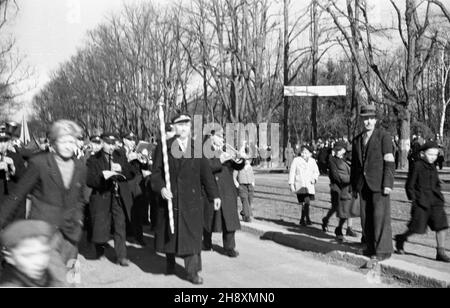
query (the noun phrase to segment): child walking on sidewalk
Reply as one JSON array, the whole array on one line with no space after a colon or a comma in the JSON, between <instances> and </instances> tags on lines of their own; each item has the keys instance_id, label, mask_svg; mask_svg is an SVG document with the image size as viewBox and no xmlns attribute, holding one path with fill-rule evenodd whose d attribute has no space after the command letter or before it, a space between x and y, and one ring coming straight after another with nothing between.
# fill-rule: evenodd
<instances>
[{"instance_id":1,"label":"child walking on sidewalk","mask_svg":"<svg viewBox=\"0 0 450 308\"><path fill-rule=\"evenodd\" d=\"M301 156L294 159L291 165L289 177L289 183L291 192L296 193L298 201L302 208L300 223L301 226L313 225L312 224L309 213L310 201L314 200L315 194L315 185L318 180L320 173L316 162L312 157L313 149L309 146L301 146Z\"/></svg>"},{"instance_id":2,"label":"child walking on sidewalk","mask_svg":"<svg viewBox=\"0 0 450 308\"><path fill-rule=\"evenodd\" d=\"M405 233L395 236L397 254L404 254L404 244L410 235L417 234L425 234L429 225L431 230L436 232L437 250L436 260L448 263L450 259L445 252L445 240L448 224L446 213L444 209L444 198L442 194L437 170L435 165L439 152L438 144L430 141L423 145L421 149L421 159L415 162L406 184L406 191L408 199L412 201L412 205L411 220Z\"/></svg>"}]
</instances>

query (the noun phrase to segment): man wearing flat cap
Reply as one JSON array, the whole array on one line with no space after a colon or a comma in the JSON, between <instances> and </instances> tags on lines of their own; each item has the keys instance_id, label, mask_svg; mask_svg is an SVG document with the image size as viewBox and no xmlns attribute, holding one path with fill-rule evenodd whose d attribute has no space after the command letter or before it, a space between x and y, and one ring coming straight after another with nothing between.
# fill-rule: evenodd
<instances>
[{"instance_id":1,"label":"man wearing flat cap","mask_svg":"<svg viewBox=\"0 0 450 308\"><path fill-rule=\"evenodd\" d=\"M177 116L172 120L175 136L167 141L169 170L170 176L171 191L167 190L165 178L162 147L160 142L155 151L155 155L151 178L151 183L153 192L160 194L162 198L157 204L155 234L155 251L166 254L167 274L174 274L176 256L184 258L187 280L194 284L202 284L203 280L198 274L201 269L201 257L204 207L202 196L202 189L204 189L209 200L213 203L217 211L220 207L220 202L218 190L207 158L194 158L193 143L191 137L191 121L189 115L183 114ZM166 200L172 200L173 206L174 234L171 233L168 211L168 206Z\"/></svg>"},{"instance_id":2,"label":"man wearing flat cap","mask_svg":"<svg viewBox=\"0 0 450 308\"><path fill-rule=\"evenodd\" d=\"M367 246L364 253L372 258L367 265L367 267L373 267L377 262L390 258L393 251L391 221L390 195L394 186L395 160L391 135L377 127L376 107L372 105L367 106L362 106L360 115L364 125L364 131L354 139L352 149L352 159L351 178L352 190L354 195L360 195L361 211L361 221L363 229L363 241Z\"/></svg>"},{"instance_id":3,"label":"man wearing flat cap","mask_svg":"<svg viewBox=\"0 0 450 308\"><path fill-rule=\"evenodd\" d=\"M129 266L129 260L127 259L126 242L126 223L131 215L132 197L127 181L133 179L135 175L125 156L121 155L116 149L117 135L110 133L106 133L102 135L102 150L88 159L87 164L88 171L87 184L92 190L89 204L92 224L92 241L95 245L97 258L103 257L106 244L110 240L111 223L114 223L114 246L117 259L117 263L121 266Z\"/></svg>"}]
</instances>

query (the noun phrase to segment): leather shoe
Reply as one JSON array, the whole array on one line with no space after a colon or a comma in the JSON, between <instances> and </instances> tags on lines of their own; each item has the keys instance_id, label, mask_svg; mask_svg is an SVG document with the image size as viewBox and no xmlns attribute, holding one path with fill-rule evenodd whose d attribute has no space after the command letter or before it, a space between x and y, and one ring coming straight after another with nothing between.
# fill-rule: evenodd
<instances>
[{"instance_id":1,"label":"leather shoe","mask_svg":"<svg viewBox=\"0 0 450 308\"><path fill-rule=\"evenodd\" d=\"M188 275L187 280L190 282L195 285L200 285L204 283L202 282L204 282L202 277L201 277L197 274L195 275Z\"/></svg>"},{"instance_id":2,"label":"leather shoe","mask_svg":"<svg viewBox=\"0 0 450 308\"><path fill-rule=\"evenodd\" d=\"M118 262L119 265L123 267L129 267L130 263L128 259L124 258L126 259L120 259Z\"/></svg>"},{"instance_id":3,"label":"leather shoe","mask_svg":"<svg viewBox=\"0 0 450 308\"><path fill-rule=\"evenodd\" d=\"M445 250L446 249L439 248L437 251L437 253L436 260L441 262L450 263L450 258L446 255Z\"/></svg>"},{"instance_id":4,"label":"leather shoe","mask_svg":"<svg viewBox=\"0 0 450 308\"><path fill-rule=\"evenodd\" d=\"M239 256L239 255L238 251L237 251L233 249L231 250L226 250L226 255L232 258L235 258Z\"/></svg>"},{"instance_id":5,"label":"leather shoe","mask_svg":"<svg viewBox=\"0 0 450 308\"><path fill-rule=\"evenodd\" d=\"M406 241L403 235L396 235L395 238L395 243L396 253L401 255L405 255L404 244Z\"/></svg>"},{"instance_id":6,"label":"leather shoe","mask_svg":"<svg viewBox=\"0 0 450 308\"><path fill-rule=\"evenodd\" d=\"M352 228L348 227L346 231L346 236L351 237L357 237L357 235Z\"/></svg>"},{"instance_id":7,"label":"leather shoe","mask_svg":"<svg viewBox=\"0 0 450 308\"><path fill-rule=\"evenodd\" d=\"M173 266L167 266L166 269L165 275L168 276L170 276L175 274L175 267Z\"/></svg>"},{"instance_id":8,"label":"leather shoe","mask_svg":"<svg viewBox=\"0 0 450 308\"><path fill-rule=\"evenodd\" d=\"M322 221L322 228L323 232L328 232L328 222L326 218L323 218Z\"/></svg>"}]
</instances>

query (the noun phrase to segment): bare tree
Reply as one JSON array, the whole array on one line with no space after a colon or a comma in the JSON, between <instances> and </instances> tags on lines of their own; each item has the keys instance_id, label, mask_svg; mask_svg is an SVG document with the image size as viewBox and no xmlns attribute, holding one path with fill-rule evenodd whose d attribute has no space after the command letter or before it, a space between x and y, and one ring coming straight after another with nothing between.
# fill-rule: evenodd
<instances>
[{"instance_id":1,"label":"bare tree","mask_svg":"<svg viewBox=\"0 0 450 308\"><path fill-rule=\"evenodd\" d=\"M389 82L389 77L382 71L377 54L377 49L372 38L373 34L380 33L370 22L366 1L361 1L359 7L362 17L362 21L357 29L361 44L361 48L364 58L358 61L359 57L351 36L340 18L345 16L350 24L354 22L339 6L335 1L330 0L321 5L331 16L347 43L349 51L355 63L361 80L368 95L369 102L374 102L380 105L387 104L393 107L398 116L401 154L400 166L403 170L408 167L407 155L410 149L411 106L415 106L417 98L417 85L425 69L433 54L438 35L437 31L430 31L431 1L421 1L422 5L427 5L422 22L419 17L419 10L421 6L416 0L405 0L404 22L401 10L393 0L390 1L398 17L398 25L397 30L402 42L406 64L402 73L402 89L396 89ZM383 91L382 99L377 95L372 87L369 79L370 75L364 74L364 64L367 64L376 79L378 85Z\"/></svg>"}]
</instances>

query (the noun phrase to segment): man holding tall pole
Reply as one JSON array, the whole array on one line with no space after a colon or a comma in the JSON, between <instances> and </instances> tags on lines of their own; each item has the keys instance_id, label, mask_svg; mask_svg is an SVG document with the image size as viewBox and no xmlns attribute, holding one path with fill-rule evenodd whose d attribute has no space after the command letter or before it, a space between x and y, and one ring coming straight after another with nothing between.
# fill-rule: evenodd
<instances>
[{"instance_id":1,"label":"man holding tall pole","mask_svg":"<svg viewBox=\"0 0 450 308\"><path fill-rule=\"evenodd\" d=\"M175 256L184 258L187 280L194 284L202 284L203 280L198 274L201 269L201 257L203 222L203 213L202 186L205 190L209 200L214 202L214 206L217 211L220 207L220 201L217 186L206 158L194 158L193 145L191 138L191 118L185 114L177 115L172 121L173 126L176 136L166 141L164 125L164 115L160 105L161 137L161 142L155 150L155 156L151 178L152 189L155 193L159 193L164 201L159 203L156 210L155 243L155 251L166 254L168 276L175 273Z\"/></svg>"}]
</instances>

